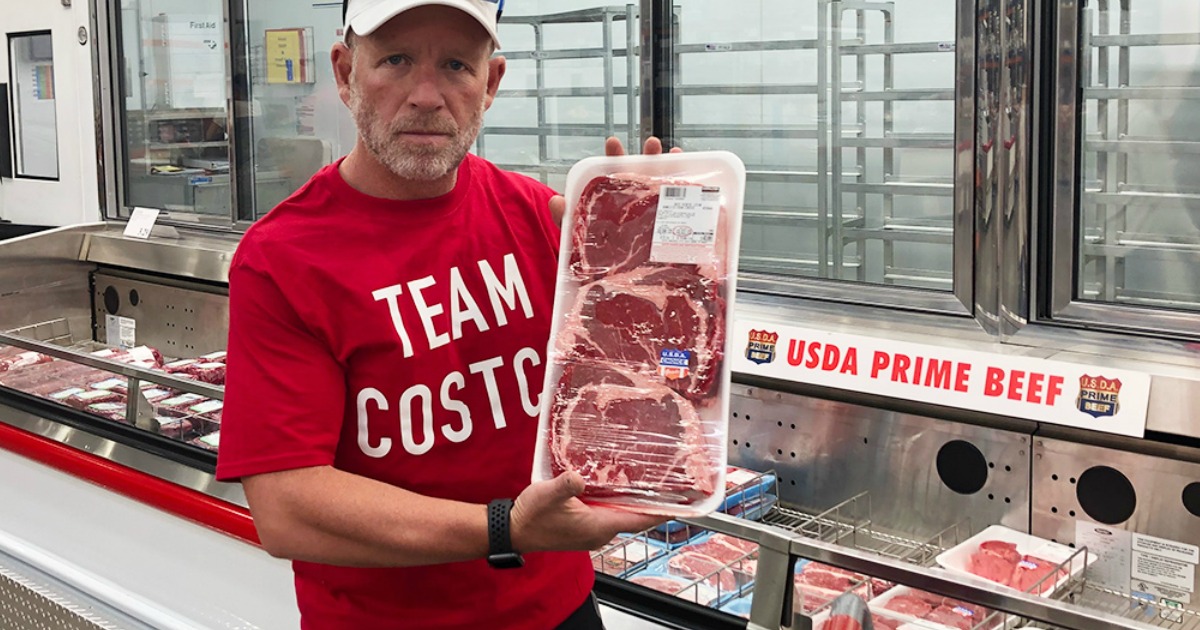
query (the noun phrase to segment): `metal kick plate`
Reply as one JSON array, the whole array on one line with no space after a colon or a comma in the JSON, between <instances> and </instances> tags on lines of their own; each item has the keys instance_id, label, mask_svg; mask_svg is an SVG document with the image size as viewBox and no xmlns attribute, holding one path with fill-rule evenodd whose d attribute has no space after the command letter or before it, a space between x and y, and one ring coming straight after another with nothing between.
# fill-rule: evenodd
<instances>
[{"instance_id":1,"label":"metal kick plate","mask_svg":"<svg viewBox=\"0 0 1200 630\"><path fill-rule=\"evenodd\" d=\"M96 323L96 339L103 342L107 336L107 314L133 319L136 332L136 344L145 344L159 349L165 356L178 358L193 357L225 349L227 344L228 298L224 293L205 287L174 286L100 272L95 274L94 303Z\"/></svg>"},{"instance_id":2,"label":"metal kick plate","mask_svg":"<svg viewBox=\"0 0 1200 630\"><path fill-rule=\"evenodd\" d=\"M36 586L13 573L0 567L0 628L27 630L117 630L122 627L104 620L80 607L71 604L47 590Z\"/></svg>"},{"instance_id":3,"label":"metal kick plate","mask_svg":"<svg viewBox=\"0 0 1200 630\"><path fill-rule=\"evenodd\" d=\"M1046 438L1035 438L1034 457L1032 534L1074 546L1077 522L1081 520L1200 547L1200 516L1189 511L1184 503L1185 491L1200 493L1200 461L1186 461ZM1193 578L1191 587L1193 601L1185 607L1200 611L1200 579ZM1200 513L1200 496L1191 495L1193 509ZM1092 488L1086 487L1099 478L1101 486ZM1116 471L1119 476L1107 471L1096 472L1101 467Z\"/></svg>"},{"instance_id":4,"label":"metal kick plate","mask_svg":"<svg viewBox=\"0 0 1200 630\"><path fill-rule=\"evenodd\" d=\"M1030 435L980 427L734 384L731 404L729 463L757 470L777 471L781 501L818 513L862 492L869 492L872 523L878 528L919 539L930 537L947 528L968 521L972 534L998 522L1024 532L1029 528ZM969 443L982 455L981 488L965 495L950 489L939 472L938 455L948 443L958 441Z\"/></svg>"}]
</instances>

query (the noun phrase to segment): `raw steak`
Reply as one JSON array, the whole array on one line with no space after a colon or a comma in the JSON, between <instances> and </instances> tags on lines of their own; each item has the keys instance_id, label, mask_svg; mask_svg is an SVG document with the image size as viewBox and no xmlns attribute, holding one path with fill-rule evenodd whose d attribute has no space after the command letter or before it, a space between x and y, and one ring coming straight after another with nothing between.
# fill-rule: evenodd
<instances>
[{"instance_id":1,"label":"raw steak","mask_svg":"<svg viewBox=\"0 0 1200 630\"><path fill-rule=\"evenodd\" d=\"M889 600L883 607L884 609L918 618L924 618L934 610L933 606L923 598L912 595L897 595Z\"/></svg>"},{"instance_id":2,"label":"raw steak","mask_svg":"<svg viewBox=\"0 0 1200 630\"><path fill-rule=\"evenodd\" d=\"M636 538L630 539L618 537L602 550L592 555L594 569L599 572L614 575L619 575L647 561L661 556L666 553L665 549L651 545Z\"/></svg>"},{"instance_id":3,"label":"raw steak","mask_svg":"<svg viewBox=\"0 0 1200 630\"><path fill-rule=\"evenodd\" d=\"M1067 576L1067 571L1057 568L1057 563L1026 554L1015 568L1009 583L1012 587L1022 591L1035 592L1041 594L1052 590L1056 585L1058 581ZM1057 574L1047 578L1039 587L1038 582L1053 573ZM1037 586L1036 591L1032 590Z\"/></svg>"},{"instance_id":4,"label":"raw steak","mask_svg":"<svg viewBox=\"0 0 1200 630\"><path fill-rule=\"evenodd\" d=\"M668 576L644 576L638 575L627 579L631 582L702 605L708 605L718 599L719 595L714 589L705 584L690 584L686 581Z\"/></svg>"},{"instance_id":5,"label":"raw steak","mask_svg":"<svg viewBox=\"0 0 1200 630\"><path fill-rule=\"evenodd\" d=\"M676 392L645 376L600 363L578 362L566 365L559 381L551 411L550 434L551 467L554 476L571 469L580 473L587 484L585 495L589 497L652 497L658 502L684 505L701 501L715 492L719 468L714 465L721 447L706 436L695 408Z\"/></svg>"},{"instance_id":6,"label":"raw steak","mask_svg":"<svg viewBox=\"0 0 1200 630\"><path fill-rule=\"evenodd\" d=\"M194 363L184 368L184 371L192 376L199 381L219 385L223 385L225 381L226 367L225 363L213 362L205 363Z\"/></svg>"},{"instance_id":7,"label":"raw steak","mask_svg":"<svg viewBox=\"0 0 1200 630\"><path fill-rule=\"evenodd\" d=\"M703 579L705 583L717 589L722 594L729 594L735 592L738 588L739 579L731 569L727 568L723 562L710 556L695 552L681 551L671 557L668 562L668 566L671 573L695 580ZM743 583L749 580L742 578Z\"/></svg>"},{"instance_id":8,"label":"raw steak","mask_svg":"<svg viewBox=\"0 0 1200 630\"><path fill-rule=\"evenodd\" d=\"M734 537L716 533L704 542L682 547L680 551L692 551L709 556L727 564L749 556L751 557L757 552L757 544Z\"/></svg>"},{"instance_id":9,"label":"raw steak","mask_svg":"<svg viewBox=\"0 0 1200 630\"><path fill-rule=\"evenodd\" d=\"M598 177L589 182L582 193L574 215L573 252L570 262L572 273L582 281L594 280L604 276L624 272L650 263L653 235L660 197L659 193L663 185L692 185L688 182L656 178L630 173Z\"/></svg>"},{"instance_id":10,"label":"raw steak","mask_svg":"<svg viewBox=\"0 0 1200 630\"><path fill-rule=\"evenodd\" d=\"M1017 564L1021 558L1014 544L998 541L988 541L981 544L979 549L970 556L967 568L969 572L986 579L1005 585L1009 585Z\"/></svg>"},{"instance_id":11,"label":"raw steak","mask_svg":"<svg viewBox=\"0 0 1200 630\"><path fill-rule=\"evenodd\" d=\"M40 353L29 351L23 351L18 353L14 353L0 359L0 373L40 364L47 363L54 360L52 357Z\"/></svg>"},{"instance_id":12,"label":"raw steak","mask_svg":"<svg viewBox=\"0 0 1200 630\"><path fill-rule=\"evenodd\" d=\"M574 306L558 336L558 347L568 361L590 359L615 363L633 371L658 374L664 353L686 352L686 373L672 371L662 373L666 384L686 397L701 404L710 396L720 371L725 333L724 302L719 293L719 283L679 267L640 267L629 272L610 276L579 288Z\"/></svg>"},{"instance_id":13,"label":"raw steak","mask_svg":"<svg viewBox=\"0 0 1200 630\"><path fill-rule=\"evenodd\" d=\"M83 391L75 394L64 400L67 405L81 410L98 403L121 403L124 409L124 404L125 396L113 391L92 389Z\"/></svg>"},{"instance_id":14,"label":"raw steak","mask_svg":"<svg viewBox=\"0 0 1200 630\"><path fill-rule=\"evenodd\" d=\"M654 576L635 576L628 579L630 582L665 593L674 595L680 591L686 584L673 578Z\"/></svg>"}]
</instances>

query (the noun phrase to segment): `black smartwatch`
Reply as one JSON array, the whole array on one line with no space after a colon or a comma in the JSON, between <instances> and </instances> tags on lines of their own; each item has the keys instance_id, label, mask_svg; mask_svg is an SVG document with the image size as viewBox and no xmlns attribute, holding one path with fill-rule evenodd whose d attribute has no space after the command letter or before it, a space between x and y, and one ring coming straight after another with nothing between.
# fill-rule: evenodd
<instances>
[{"instance_id":1,"label":"black smartwatch","mask_svg":"<svg viewBox=\"0 0 1200 630\"><path fill-rule=\"evenodd\" d=\"M510 499L497 499L488 504L488 528L489 550L487 561L493 568L502 569L511 569L524 567L524 559L513 547L511 538L510 517L514 501Z\"/></svg>"}]
</instances>

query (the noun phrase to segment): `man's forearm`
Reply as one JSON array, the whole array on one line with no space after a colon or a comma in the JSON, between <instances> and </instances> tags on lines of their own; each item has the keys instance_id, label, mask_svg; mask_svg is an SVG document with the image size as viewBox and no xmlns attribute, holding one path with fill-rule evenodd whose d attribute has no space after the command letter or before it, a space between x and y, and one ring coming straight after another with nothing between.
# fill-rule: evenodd
<instances>
[{"instance_id":1,"label":"man's forearm","mask_svg":"<svg viewBox=\"0 0 1200 630\"><path fill-rule=\"evenodd\" d=\"M316 467L255 476L243 481L263 546L273 555L296 560L353 567L390 567L441 564L485 557L488 549L486 507L424 496L380 482L327 467Z\"/></svg>"}]
</instances>

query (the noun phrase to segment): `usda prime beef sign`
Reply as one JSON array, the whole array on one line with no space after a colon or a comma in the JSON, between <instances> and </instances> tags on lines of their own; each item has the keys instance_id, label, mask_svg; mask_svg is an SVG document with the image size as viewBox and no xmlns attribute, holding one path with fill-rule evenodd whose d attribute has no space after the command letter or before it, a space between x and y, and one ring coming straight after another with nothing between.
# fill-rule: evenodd
<instances>
[{"instance_id":1,"label":"usda prime beef sign","mask_svg":"<svg viewBox=\"0 0 1200 630\"><path fill-rule=\"evenodd\" d=\"M1147 374L1092 365L939 347L744 320L736 322L732 348L734 372L885 396L1136 437L1144 436L1151 377Z\"/></svg>"}]
</instances>

